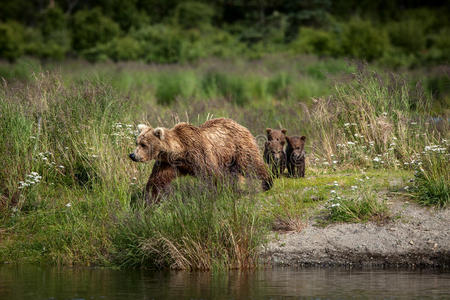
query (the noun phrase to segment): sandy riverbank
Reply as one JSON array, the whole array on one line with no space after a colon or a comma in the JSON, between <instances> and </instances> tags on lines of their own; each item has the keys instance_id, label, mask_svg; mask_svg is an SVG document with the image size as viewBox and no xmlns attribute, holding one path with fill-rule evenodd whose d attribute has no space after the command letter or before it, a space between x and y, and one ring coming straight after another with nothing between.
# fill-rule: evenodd
<instances>
[{"instance_id":1,"label":"sandy riverbank","mask_svg":"<svg viewBox=\"0 0 450 300\"><path fill-rule=\"evenodd\" d=\"M385 266L450 268L450 209L441 210L433 208L424 208L413 203L400 200L390 202L391 220L383 224L366 223L350 224L333 224L324 228L317 226L317 220L311 218L307 227L300 232L277 232L273 234L273 239L264 249L262 256L264 261L276 266L332 266L379 267Z\"/></svg>"}]
</instances>

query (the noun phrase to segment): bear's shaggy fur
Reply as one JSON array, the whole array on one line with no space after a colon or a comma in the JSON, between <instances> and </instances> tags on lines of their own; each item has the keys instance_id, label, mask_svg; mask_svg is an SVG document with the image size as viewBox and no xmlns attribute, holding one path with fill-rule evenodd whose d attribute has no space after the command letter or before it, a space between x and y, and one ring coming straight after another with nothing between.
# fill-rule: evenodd
<instances>
[{"instance_id":1,"label":"bear's shaggy fur","mask_svg":"<svg viewBox=\"0 0 450 300\"><path fill-rule=\"evenodd\" d=\"M210 120L197 127L186 123L180 123L170 129L158 127L154 128L144 125L139 125L140 134L137 139L137 149L129 155L133 161L144 162L152 160L156 161L146 187L146 201L150 202L158 200L160 194L168 188L172 180L181 175L191 175L208 179L229 176L236 179L239 175L259 178L262 182L264 191L270 189L272 185L272 180L267 170L260 153L255 139L248 129L229 119L222 118Z\"/></svg>"},{"instance_id":2,"label":"bear's shaggy fur","mask_svg":"<svg viewBox=\"0 0 450 300\"><path fill-rule=\"evenodd\" d=\"M265 143L264 155L264 159L269 166L271 166L273 176L278 177L283 174L286 167L286 155L284 151L284 148L282 144L275 140L272 140Z\"/></svg>"},{"instance_id":3,"label":"bear's shaggy fur","mask_svg":"<svg viewBox=\"0 0 450 300\"><path fill-rule=\"evenodd\" d=\"M304 136L300 137L296 136L292 136L290 137L286 137L287 141L286 153L287 161L287 166L289 175L293 177L305 177L305 153L304 148L306 137Z\"/></svg>"}]
</instances>

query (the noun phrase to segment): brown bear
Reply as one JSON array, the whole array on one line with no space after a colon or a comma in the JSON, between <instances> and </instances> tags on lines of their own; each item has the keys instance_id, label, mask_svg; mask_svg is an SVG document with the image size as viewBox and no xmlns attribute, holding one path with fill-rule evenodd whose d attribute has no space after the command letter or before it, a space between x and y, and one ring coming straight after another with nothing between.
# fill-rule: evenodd
<instances>
[{"instance_id":1,"label":"brown bear","mask_svg":"<svg viewBox=\"0 0 450 300\"><path fill-rule=\"evenodd\" d=\"M191 175L208 179L230 176L235 179L238 175L260 178L264 190L269 190L272 186L272 180L265 165L254 137L249 130L230 119L220 118L207 121L198 127L187 123L180 123L169 129L160 127L154 128L142 124L138 126L140 133L137 139L137 149L129 155L132 160L138 162L156 161L146 187L145 192L147 202L158 201L162 191L167 190L172 180L181 175Z\"/></svg>"},{"instance_id":2,"label":"brown bear","mask_svg":"<svg viewBox=\"0 0 450 300\"><path fill-rule=\"evenodd\" d=\"M304 148L306 137L304 136L298 137L300 136L292 136L290 137L286 137L287 141L286 153L287 161L287 166L289 175L293 177L305 177L305 153Z\"/></svg>"},{"instance_id":3,"label":"brown bear","mask_svg":"<svg viewBox=\"0 0 450 300\"><path fill-rule=\"evenodd\" d=\"M283 128L284 129L279 130L268 128L266 130L268 142L265 143L264 155L264 159L267 164L271 167L272 171L272 175L279 177L279 175L283 174L286 167L286 155L284 149L286 142L286 134L287 130Z\"/></svg>"},{"instance_id":4,"label":"brown bear","mask_svg":"<svg viewBox=\"0 0 450 300\"><path fill-rule=\"evenodd\" d=\"M273 176L278 177L283 174L286 167L286 155L284 151L284 148L282 144L275 140L272 140L265 143L264 155L264 159L271 168Z\"/></svg>"}]
</instances>

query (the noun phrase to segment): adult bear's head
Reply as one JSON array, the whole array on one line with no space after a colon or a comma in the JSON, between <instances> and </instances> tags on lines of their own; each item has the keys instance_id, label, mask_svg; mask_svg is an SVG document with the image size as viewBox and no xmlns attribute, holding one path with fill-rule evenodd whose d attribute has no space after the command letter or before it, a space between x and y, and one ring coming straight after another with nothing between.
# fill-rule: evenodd
<instances>
[{"instance_id":1,"label":"adult bear's head","mask_svg":"<svg viewBox=\"0 0 450 300\"><path fill-rule=\"evenodd\" d=\"M146 162L155 159L157 159L160 154L167 152L167 142L165 141L168 129L159 127L155 128L144 124L138 124L139 135L136 141L136 148L134 152L129 155L132 160L138 162Z\"/></svg>"}]
</instances>

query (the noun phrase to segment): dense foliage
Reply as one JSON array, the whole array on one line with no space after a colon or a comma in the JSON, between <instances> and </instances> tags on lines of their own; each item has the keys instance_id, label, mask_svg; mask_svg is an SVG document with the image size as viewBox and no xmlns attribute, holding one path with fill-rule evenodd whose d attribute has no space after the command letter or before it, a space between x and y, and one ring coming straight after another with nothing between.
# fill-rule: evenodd
<instances>
[{"instance_id":1,"label":"dense foliage","mask_svg":"<svg viewBox=\"0 0 450 300\"><path fill-rule=\"evenodd\" d=\"M61 59L70 56L81 56L92 61L109 60L119 61L140 60L151 63L169 63L194 61L207 57L227 57L239 55L255 58L268 53L279 52L289 52L294 54L311 53L323 56L348 57L379 62L385 65L396 67L447 63L450 56L450 27L448 8L443 0L428 2L425 6L417 2L407 3L403 1L343 1L321 0L297 1L290 0L248 1L237 0L227 1L136 0L128 1L109 0L95 1L86 0L12 1L1 0L0 17L0 57L12 61L23 55L29 55L42 58Z\"/></svg>"}]
</instances>

